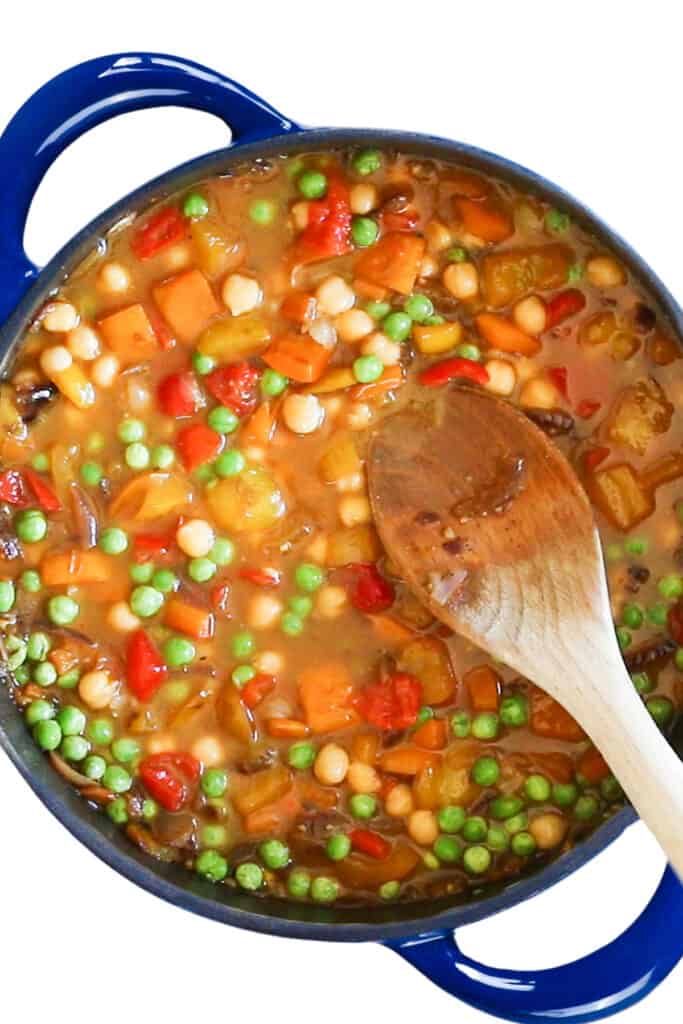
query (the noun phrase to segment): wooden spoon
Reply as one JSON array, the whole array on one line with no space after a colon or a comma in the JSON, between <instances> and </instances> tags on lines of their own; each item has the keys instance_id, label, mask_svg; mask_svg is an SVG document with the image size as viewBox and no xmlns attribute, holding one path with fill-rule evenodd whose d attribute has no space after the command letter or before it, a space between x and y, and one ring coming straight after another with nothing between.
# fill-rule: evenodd
<instances>
[{"instance_id":1,"label":"wooden spoon","mask_svg":"<svg viewBox=\"0 0 683 1024\"><path fill-rule=\"evenodd\" d=\"M615 635L599 538L590 503L572 468L557 447L520 411L502 399L472 388L461 387L439 393L382 420L371 440L368 455L370 496L377 526L387 552L419 599L446 625L544 689L567 709L598 747L639 814L654 833L678 873L683 877L683 766L644 707L625 667Z\"/></svg>"}]
</instances>

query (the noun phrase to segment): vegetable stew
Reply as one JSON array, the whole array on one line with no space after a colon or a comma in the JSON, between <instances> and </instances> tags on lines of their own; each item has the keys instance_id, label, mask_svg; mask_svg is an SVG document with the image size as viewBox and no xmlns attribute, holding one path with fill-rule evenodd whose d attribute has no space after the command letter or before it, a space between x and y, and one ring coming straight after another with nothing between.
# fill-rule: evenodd
<instances>
[{"instance_id":1,"label":"vegetable stew","mask_svg":"<svg viewBox=\"0 0 683 1024\"><path fill-rule=\"evenodd\" d=\"M563 211L465 168L367 148L259 161L208 181L120 224L36 314L0 393L0 650L13 696L36 742L62 776L154 859L179 862L213 883L319 903L471 898L563 854L619 808L624 798L617 780L573 719L549 696L434 622L403 583L380 547L366 491L363 456L374 424L425 390L461 382L505 396L555 439L575 466L595 507L606 559L617 634L635 685L660 728L670 730L683 700L683 448L683 370L677 341L652 300L622 264Z\"/></svg>"}]
</instances>

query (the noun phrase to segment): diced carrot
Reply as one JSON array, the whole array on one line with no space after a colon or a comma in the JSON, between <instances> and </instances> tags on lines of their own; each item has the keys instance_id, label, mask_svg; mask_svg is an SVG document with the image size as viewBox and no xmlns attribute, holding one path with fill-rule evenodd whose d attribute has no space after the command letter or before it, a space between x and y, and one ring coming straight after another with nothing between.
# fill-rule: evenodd
<instances>
[{"instance_id":1,"label":"diced carrot","mask_svg":"<svg viewBox=\"0 0 683 1024\"><path fill-rule=\"evenodd\" d=\"M349 393L352 400L362 402L374 401L384 397L390 392L402 386L404 382L404 371L400 365L386 366L381 375L376 381L365 384L356 384Z\"/></svg>"},{"instance_id":2,"label":"diced carrot","mask_svg":"<svg viewBox=\"0 0 683 1024\"><path fill-rule=\"evenodd\" d=\"M369 618L375 631L382 643L387 646L400 646L410 641L414 635L414 631L410 629L402 623L388 615L371 615Z\"/></svg>"},{"instance_id":3,"label":"diced carrot","mask_svg":"<svg viewBox=\"0 0 683 1024\"><path fill-rule=\"evenodd\" d=\"M379 738L376 732L363 732L356 735L352 741L351 752L351 759L366 764L374 765L376 761L379 747Z\"/></svg>"},{"instance_id":4,"label":"diced carrot","mask_svg":"<svg viewBox=\"0 0 683 1024\"><path fill-rule=\"evenodd\" d=\"M435 754L430 751L419 749L415 747L404 746L394 748L384 752L380 759L381 769L395 775L415 776L427 767L435 764Z\"/></svg>"},{"instance_id":5,"label":"diced carrot","mask_svg":"<svg viewBox=\"0 0 683 1024\"><path fill-rule=\"evenodd\" d=\"M385 288L364 280L357 278L353 282L353 288L358 297L373 301L383 301L386 297L389 291Z\"/></svg>"},{"instance_id":6,"label":"diced carrot","mask_svg":"<svg viewBox=\"0 0 683 1024\"><path fill-rule=\"evenodd\" d=\"M207 639L213 636L214 628L214 615L210 610L193 605L178 597L172 597L166 603L164 613L164 624L172 629L197 639Z\"/></svg>"},{"instance_id":7,"label":"diced carrot","mask_svg":"<svg viewBox=\"0 0 683 1024\"><path fill-rule=\"evenodd\" d=\"M191 342L198 336L212 318L220 312L220 308L206 279L199 270L193 269L182 273L153 288L154 299L164 318L173 329L178 339L183 342Z\"/></svg>"},{"instance_id":8,"label":"diced carrot","mask_svg":"<svg viewBox=\"0 0 683 1024\"><path fill-rule=\"evenodd\" d=\"M276 425L275 404L270 402L262 402L241 428L240 437L242 446L256 446L267 445L271 441Z\"/></svg>"},{"instance_id":9,"label":"diced carrot","mask_svg":"<svg viewBox=\"0 0 683 1024\"><path fill-rule=\"evenodd\" d=\"M375 285L393 290L406 295L411 293L418 275L425 249L425 240L417 235L400 232L393 232L383 236L376 244L367 248L357 260L355 269L357 276Z\"/></svg>"},{"instance_id":10,"label":"diced carrot","mask_svg":"<svg viewBox=\"0 0 683 1024\"><path fill-rule=\"evenodd\" d=\"M549 738L575 742L582 740L585 734L573 717L556 701L543 691L534 687L531 692L531 706L530 723L531 731L537 735Z\"/></svg>"},{"instance_id":11,"label":"diced carrot","mask_svg":"<svg viewBox=\"0 0 683 1024\"><path fill-rule=\"evenodd\" d=\"M159 344L150 320L141 304L134 304L105 317L98 322L98 329L104 341L117 356L124 366L149 360L159 351Z\"/></svg>"},{"instance_id":12,"label":"diced carrot","mask_svg":"<svg viewBox=\"0 0 683 1024\"><path fill-rule=\"evenodd\" d=\"M309 337L292 334L286 334L274 340L262 355L264 362L273 369L296 382L309 384L318 380L322 375L332 355L332 351Z\"/></svg>"},{"instance_id":13,"label":"diced carrot","mask_svg":"<svg viewBox=\"0 0 683 1024\"><path fill-rule=\"evenodd\" d=\"M92 583L101 583L107 581L111 574L111 560L101 552L95 549L86 551L74 549L67 552L49 553L42 559L41 572L43 583L47 586L58 586L62 587Z\"/></svg>"},{"instance_id":14,"label":"diced carrot","mask_svg":"<svg viewBox=\"0 0 683 1024\"><path fill-rule=\"evenodd\" d=\"M315 297L309 293L301 291L290 291L282 303L280 309L281 316L289 320L299 324L304 324L314 319L317 305Z\"/></svg>"},{"instance_id":15,"label":"diced carrot","mask_svg":"<svg viewBox=\"0 0 683 1024\"><path fill-rule=\"evenodd\" d=\"M463 680L467 688L472 709L477 712L498 712L501 689L500 679L491 667L485 665L473 667L464 675Z\"/></svg>"},{"instance_id":16,"label":"diced carrot","mask_svg":"<svg viewBox=\"0 0 683 1024\"><path fill-rule=\"evenodd\" d=\"M413 736L413 741L417 746L426 750L441 750L446 746L447 740L447 724L445 719L432 718L421 725L415 732Z\"/></svg>"},{"instance_id":17,"label":"diced carrot","mask_svg":"<svg viewBox=\"0 0 683 1024\"><path fill-rule=\"evenodd\" d=\"M456 196L454 200L454 206L465 230L469 233L487 242L500 242L511 236L514 231L514 224L508 213L489 202L478 202L466 197Z\"/></svg>"},{"instance_id":18,"label":"diced carrot","mask_svg":"<svg viewBox=\"0 0 683 1024\"><path fill-rule=\"evenodd\" d=\"M277 764L248 776L239 777L232 775L233 786L232 801L239 814L244 817L279 800L291 791L293 782L291 770L283 765Z\"/></svg>"},{"instance_id":19,"label":"diced carrot","mask_svg":"<svg viewBox=\"0 0 683 1024\"><path fill-rule=\"evenodd\" d=\"M475 317L475 324L480 334L491 346L500 351L522 354L528 356L534 355L541 349L541 344L538 339L525 333L506 317L499 314L484 313Z\"/></svg>"},{"instance_id":20,"label":"diced carrot","mask_svg":"<svg viewBox=\"0 0 683 1024\"><path fill-rule=\"evenodd\" d=\"M597 784L606 778L611 774L609 766L600 753L594 746L584 754L579 763L578 768L578 773L585 778L592 784Z\"/></svg>"},{"instance_id":21,"label":"diced carrot","mask_svg":"<svg viewBox=\"0 0 683 1024\"><path fill-rule=\"evenodd\" d=\"M310 667L300 674L298 684L300 698L308 725L314 733L334 732L359 723L359 717L352 705L354 690L351 677L344 665L336 662L328 662L321 665Z\"/></svg>"},{"instance_id":22,"label":"diced carrot","mask_svg":"<svg viewBox=\"0 0 683 1024\"><path fill-rule=\"evenodd\" d=\"M266 723L266 729L270 736L277 738L294 739L300 739L304 738L310 734L310 728L305 722L298 720L287 718L269 718Z\"/></svg>"}]
</instances>

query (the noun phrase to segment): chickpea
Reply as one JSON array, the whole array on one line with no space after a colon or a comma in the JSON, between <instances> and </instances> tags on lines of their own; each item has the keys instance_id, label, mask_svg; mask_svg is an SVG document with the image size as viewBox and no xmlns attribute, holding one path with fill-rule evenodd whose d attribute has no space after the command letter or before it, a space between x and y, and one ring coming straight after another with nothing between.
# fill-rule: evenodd
<instances>
[{"instance_id":1,"label":"chickpea","mask_svg":"<svg viewBox=\"0 0 683 1024\"><path fill-rule=\"evenodd\" d=\"M485 364L485 368L489 375L489 381L483 386L488 390L495 394L506 396L512 394L516 385L516 371L514 366L505 360L495 358L488 360Z\"/></svg>"},{"instance_id":2,"label":"chickpea","mask_svg":"<svg viewBox=\"0 0 683 1024\"><path fill-rule=\"evenodd\" d=\"M66 340L67 347L73 357L88 361L95 359L100 353L100 342L97 333L90 327L83 323L68 333Z\"/></svg>"},{"instance_id":3,"label":"chickpea","mask_svg":"<svg viewBox=\"0 0 683 1024\"><path fill-rule=\"evenodd\" d=\"M270 675L277 676L281 674L285 666L285 657L279 652L270 650L266 650L255 655L253 659L253 663L258 672Z\"/></svg>"},{"instance_id":4,"label":"chickpea","mask_svg":"<svg viewBox=\"0 0 683 1024\"><path fill-rule=\"evenodd\" d=\"M412 792L409 786L403 783L400 783L392 787L387 796L385 802L385 809L388 814L393 817L406 817L412 813L414 809L414 802Z\"/></svg>"},{"instance_id":5,"label":"chickpea","mask_svg":"<svg viewBox=\"0 0 683 1024\"><path fill-rule=\"evenodd\" d=\"M117 262L112 261L104 264L100 270L97 279L98 286L101 290L110 294L120 294L125 292L131 287L131 277L126 267L122 264Z\"/></svg>"},{"instance_id":6,"label":"chickpea","mask_svg":"<svg viewBox=\"0 0 683 1024\"><path fill-rule=\"evenodd\" d=\"M369 794L379 792L382 784L379 774L373 766L364 763L360 761L353 761L349 766L346 780L350 788L356 793Z\"/></svg>"},{"instance_id":7,"label":"chickpea","mask_svg":"<svg viewBox=\"0 0 683 1024\"><path fill-rule=\"evenodd\" d=\"M372 514L369 500L366 495L348 495L340 500L338 508L340 521L346 526L349 527L371 522Z\"/></svg>"},{"instance_id":8,"label":"chickpea","mask_svg":"<svg viewBox=\"0 0 683 1024\"><path fill-rule=\"evenodd\" d=\"M318 590L315 600L315 610L318 617L326 619L333 619L339 616L343 612L348 600L345 589L339 586L333 585L324 585Z\"/></svg>"},{"instance_id":9,"label":"chickpea","mask_svg":"<svg viewBox=\"0 0 683 1024\"><path fill-rule=\"evenodd\" d=\"M215 534L213 529L207 521L202 519L193 519L183 523L176 531L176 543L182 552L191 558L205 557L210 551L215 541Z\"/></svg>"},{"instance_id":10,"label":"chickpea","mask_svg":"<svg viewBox=\"0 0 683 1024\"><path fill-rule=\"evenodd\" d=\"M62 346L54 346L44 350L41 355L40 360L41 367L48 377L55 375L61 373L70 368L73 362L72 355L66 347Z\"/></svg>"},{"instance_id":11,"label":"chickpea","mask_svg":"<svg viewBox=\"0 0 683 1024\"><path fill-rule=\"evenodd\" d=\"M79 322L79 316L77 310L72 304L64 302L57 302L49 309L42 320L42 326L46 331L59 333L68 332L77 327Z\"/></svg>"},{"instance_id":12,"label":"chickpea","mask_svg":"<svg viewBox=\"0 0 683 1024\"><path fill-rule=\"evenodd\" d=\"M356 299L353 291L342 277L335 275L330 275L321 282L316 291L316 295L319 313L330 316L337 316L352 307Z\"/></svg>"},{"instance_id":13,"label":"chickpea","mask_svg":"<svg viewBox=\"0 0 683 1024\"><path fill-rule=\"evenodd\" d=\"M150 736L146 742L146 752L149 754L154 754L170 752L174 751L177 747L177 743L175 738L172 734L162 733Z\"/></svg>"},{"instance_id":14,"label":"chickpea","mask_svg":"<svg viewBox=\"0 0 683 1024\"><path fill-rule=\"evenodd\" d=\"M266 629L273 628L279 620L283 610L282 601L270 594L260 593L254 595L251 599L247 609L247 624L254 629Z\"/></svg>"},{"instance_id":15,"label":"chickpea","mask_svg":"<svg viewBox=\"0 0 683 1024\"><path fill-rule=\"evenodd\" d=\"M302 231L307 227L309 218L309 204L305 201L296 202L291 208L290 213L294 228L298 231Z\"/></svg>"},{"instance_id":16,"label":"chickpea","mask_svg":"<svg viewBox=\"0 0 683 1024\"><path fill-rule=\"evenodd\" d=\"M140 620L130 609L129 604L125 601L120 601L115 603L110 607L107 619L110 626L115 630L123 633L132 632L139 628L141 624Z\"/></svg>"},{"instance_id":17,"label":"chickpea","mask_svg":"<svg viewBox=\"0 0 683 1024\"><path fill-rule=\"evenodd\" d=\"M285 424L292 432L303 435L312 433L320 427L324 419L324 410L317 396L300 394L295 393L287 396L283 402L282 413Z\"/></svg>"},{"instance_id":18,"label":"chickpea","mask_svg":"<svg viewBox=\"0 0 683 1024\"><path fill-rule=\"evenodd\" d=\"M335 320L335 326L339 339L346 343L352 344L364 338L373 331L375 324L371 317L364 310L353 308L339 315Z\"/></svg>"},{"instance_id":19,"label":"chickpea","mask_svg":"<svg viewBox=\"0 0 683 1024\"><path fill-rule=\"evenodd\" d=\"M456 298L462 301L468 300L477 296L479 289L478 270L472 262L457 262L449 265L443 272L442 281L447 290Z\"/></svg>"},{"instance_id":20,"label":"chickpea","mask_svg":"<svg viewBox=\"0 0 683 1024\"><path fill-rule=\"evenodd\" d=\"M105 354L95 360L92 367L91 376L94 383L99 387L103 389L108 389L113 385L119 373L120 365L118 358L112 354Z\"/></svg>"},{"instance_id":21,"label":"chickpea","mask_svg":"<svg viewBox=\"0 0 683 1024\"><path fill-rule=\"evenodd\" d=\"M602 289L616 287L625 283L626 275L621 265L613 257L604 256L600 257L594 257L586 263L586 276L590 283L596 287Z\"/></svg>"},{"instance_id":22,"label":"chickpea","mask_svg":"<svg viewBox=\"0 0 683 1024\"><path fill-rule=\"evenodd\" d=\"M255 279L239 274L231 274L226 279L222 288L222 300L233 316L238 316L244 313L250 312L259 306L262 301L262 290L259 284Z\"/></svg>"},{"instance_id":23,"label":"chickpea","mask_svg":"<svg viewBox=\"0 0 683 1024\"><path fill-rule=\"evenodd\" d=\"M568 826L564 818L558 814L552 813L544 813L530 821L529 830L535 839L540 849L545 850L558 846L562 843L567 832Z\"/></svg>"},{"instance_id":24,"label":"chickpea","mask_svg":"<svg viewBox=\"0 0 683 1024\"><path fill-rule=\"evenodd\" d=\"M93 670L83 675L79 681L78 692L83 702L93 709L98 710L104 709L111 704L119 689L119 683L111 679L109 672L102 670Z\"/></svg>"},{"instance_id":25,"label":"chickpea","mask_svg":"<svg viewBox=\"0 0 683 1024\"><path fill-rule=\"evenodd\" d=\"M546 322L546 306L538 296L532 295L519 301L514 307L512 312L514 321L519 328L526 333L533 336L540 334L545 330Z\"/></svg>"},{"instance_id":26,"label":"chickpea","mask_svg":"<svg viewBox=\"0 0 683 1024\"><path fill-rule=\"evenodd\" d=\"M225 762L225 750L222 743L216 736L206 735L196 740L191 747L191 754L204 765L208 767L214 767Z\"/></svg>"},{"instance_id":27,"label":"chickpea","mask_svg":"<svg viewBox=\"0 0 683 1024\"><path fill-rule=\"evenodd\" d=\"M369 425L372 418L372 412L368 403L354 402L349 405L346 416L346 425L352 430L365 430Z\"/></svg>"},{"instance_id":28,"label":"chickpea","mask_svg":"<svg viewBox=\"0 0 683 1024\"><path fill-rule=\"evenodd\" d=\"M430 220L425 227L425 234L428 250L433 253L437 253L450 247L453 241L452 234L445 224L437 220Z\"/></svg>"},{"instance_id":29,"label":"chickpea","mask_svg":"<svg viewBox=\"0 0 683 1024\"><path fill-rule=\"evenodd\" d=\"M375 209L378 203L378 191L376 186L372 184L357 184L350 190L350 205L352 213L358 215L365 215Z\"/></svg>"},{"instance_id":30,"label":"chickpea","mask_svg":"<svg viewBox=\"0 0 683 1024\"><path fill-rule=\"evenodd\" d=\"M366 339L361 347L361 351L363 355L374 355L378 357L384 366L396 365L399 363L401 354L401 347L400 343L391 341L385 334L379 331L376 331Z\"/></svg>"},{"instance_id":31,"label":"chickpea","mask_svg":"<svg viewBox=\"0 0 683 1024\"><path fill-rule=\"evenodd\" d=\"M313 771L318 781L325 785L337 785L344 781L349 768L349 756L345 749L334 743L327 743L320 749L313 766Z\"/></svg>"},{"instance_id":32,"label":"chickpea","mask_svg":"<svg viewBox=\"0 0 683 1024\"><path fill-rule=\"evenodd\" d=\"M408 831L411 837L419 844L425 846L431 846L438 837L439 833L438 823L436 817L432 811L423 809L413 811L408 818Z\"/></svg>"},{"instance_id":33,"label":"chickpea","mask_svg":"<svg viewBox=\"0 0 683 1024\"><path fill-rule=\"evenodd\" d=\"M529 408L551 409L557 405L557 393L555 388L551 382L544 377L538 376L529 380L524 386L521 392L519 400L522 406Z\"/></svg>"}]
</instances>

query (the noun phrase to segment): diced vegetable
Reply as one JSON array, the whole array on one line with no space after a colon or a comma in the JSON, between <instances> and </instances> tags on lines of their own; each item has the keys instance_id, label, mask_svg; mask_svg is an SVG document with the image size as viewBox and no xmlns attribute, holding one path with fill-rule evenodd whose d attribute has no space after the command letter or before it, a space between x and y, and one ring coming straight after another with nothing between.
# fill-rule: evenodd
<instances>
[{"instance_id":1,"label":"diced vegetable","mask_svg":"<svg viewBox=\"0 0 683 1024\"><path fill-rule=\"evenodd\" d=\"M238 812L244 816L278 800L286 794L292 787L292 777L289 769L281 765L276 765L240 780L233 797L233 802Z\"/></svg>"},{"instance_id":2,"label":"diced vegetable","mask_svg":"<svg viewBox=\"0 0 683 1024\"><path fill-rule=\"evenodd\" d=\"M348 565L347 570L349 577L349 598L353 606L360 611L369 614L376 614L386 610L393 604L395 597L395 592L391 583L382 576L374 564L360 563Z\"/></svg>"},{"instance_id":3,"label":"diced vegetable","mask_svg":"<svg viewBox=\"0 0 683 1024\"><path fill-rule=\"evenodd\" d=\"M204 608L198 607L176 596L169 599L166 603L164 609L164 624L171 629L199 640L212 638L214 630L214 616L212 612Z\"/></svg>"},{"instance_id":4,"label":"diced vegetable","mask_svg":"<svg viewBox=\"0 0 683 1024\"><path fill-rule=\"evenodd\" d=\"M356 378L351 368L347 367L336 367L323 373L319 379L308 387L304 389L306 393L319 394L324 394L355 386L356 384Z\"/></svg>"},{"instance_id":5,"label":"diced vegetable","mask_svg":"<svg viewBox=\"0 0 683 1024\"><path fill-rule=\"evenodd\" d=\"M497 243L505 240L514 233L514 224L509 213L491 201L481 202L457 195L454 199L455 210L466 232L488 242Z\"/></svg>"},{"instance_id":6,"label":"diced vegetable","mask_svg":"<svg viewBox=\"0 0 683 1024\"><path fill-rule=\"evenodd\" d=\"M654 497L644 486L635 470L629 465L623 463L613 465L590 476L586 485L590 498L607 520L620 530L627 532L650 515L655 507Z\"/></svg>"},{"instance_id":7,"label":"diced vegetable","mask_svg":"<svg viewBox=\"0 0 683 1024\"><path fill-rule=\"evenodd\" d=\"M413 735L413 742L419 747L427 750L436 751L443 749L446 745L448 740L448 730L447 723L445 719L432 718L420 726Z\"/></svg>"},{"instance_id":8,"label":"diced vegetable","mask_svg":"<svg viewBox=\"0 0 683 1024\"><path fill-rule=\"evenodd\" d=\"M263 354L263 361L273 369L296 382L310 384L318 380L322 375L332 355L333 350L322 345L307 336L290 334L281 336L273 341Z\"/></svg>"},{"instance_id":9,"label":"diced vegetable","mask_svg":"<svg viewBox=\"0 0 683 1024\"><path fill-rule=\"evenodd\" d=\"M318 463L318 468L321 478L327 483L333 483L361 472L362 464L356 445L353 434L347 431L337 431L332 436Z\"/></svg>"},{"instance_id":10,"label":"diced vegetable","mask_svg":"<svg viewBox=\"0 0 683 1024\"><path fill-rule=\"evenodd\" d=\"M550 330L570 317L579 313L586 306L586 298L584 293L577 289L568 289L553 296L546 304L546 322L545 329Z\"/></svg>"},{"instance_id":11,"label":"diced vegetable","mask_svg":"<svg viewBox=\"0 0 683 1024\"><path fill-rule=\"evenodd\" d=\"M284 516L286 509L284 498L270 473L262 466L253 466L243 470L240 474L220 480L207 493L207 501L211 514L219 527L230 532L244 532L267 529Z\"/></svg>"},{"instance_id":12,"label":"diced vegetable","mask_svg":"<svg viewBox=\"0 0 683 1024\"><path fill-rule=\"evenodd\" d=\"M179 341L187 343L193 341L207 326L210 320L220 312L220 308L206 279L199 270L188 270L153 288L154 299L164 318L172 328Z\"/></svg>"},{"instance_id":13,"label":"diced vegetable","mask_svg":"<svg viewBox=\"0 0 683 1024\"><path fill-rule=\"evenodd\" d=\"M62 507L61 502L50 484L41 476L37 472L27 467L22 470L23 478L35 496L42 509L48 513L60 511Z\"/></svg>"},{"instance_id":14,"label":"diced vegetable","mask_svg":"<svg viewBox=\"0 0 683 1024\"><path fill-rule=\"evenodd\" d=\"M355 269L358 276L374 284L407 295L413 290L425 249L425 240L417 236L398 232L384 235L376 244L365 249L357 260Z\"/></svg>"},{"instance_id":15,"label":"diced vegetable","mask_svg":"<svg viewBox=\"0 0 683 1024\"><path fill-rule=\"evenodd\" d=\"M126 484L113 501L110 508L111 515L115 518L134 519L140 522L154 521L172 512L180 513L191 501L191 491L187 482L175 473L153 472L135 477Z\"/></svg>"},{"instance_id":16,"label":"diced vegetable","mask_svg":"<svg viewBox=\"0 0 683 1024\"><path fill-rule=\"evenodd\" d=\"M426 355L437 355L449 351L457 346L463 338L463 328L461 323L456 321L435 325L413 325L413 335L416 346L420 352Z\"/></svg>"},{"instance_id":17,"label":"diced vegetable","mask_svg":"<svg viewBox=\"0 0 683 1024\"><path fill-rule=\"evenodd\" d=\"M387 677L365 687L358 698L357 705L361 715L366 721L382 730L406 729L415 724L420 706L423 701L422 684L416 677L405 672L400 672Z\"/></svg>"},{"instance_id":18,"label":"diced vegetable","mask_svg":"<svg viewBox=\"0 0 683 1024\"><path fill-rule=\"evenodd\" d=\"M190 221L189 229L197 256L197 262L200 270L210 278L215 278L237 268L244 258L244 246L240 241L226 237L214 218L209 217Z\"/></svg>"},{"instance_id":19,"label":"diced vegetable","mask_svg":"<svg viewBox=\"0 0 683 1024\"><path fill-rule=\"evenodd\" d=\"M476 712L497 712L499 708L501 689L500 678L489 665L481 665L469 670L464 676L463 680L468 692L472 709Z\"/></svg>"},{"instance_id":20,"label":"diced vegetable","mask_svg":"<svg viewBox=\"0 0 683 1024\"><path fill-rule=\"evenodd\" d=\"M270 327L259 313L245 313L239 316L222 318L209 325L201 335L197 347L200 353L221 362L232 362L259 355L267 345L271 338Z\"/></svg>"},{"instance_id":21,"label":"diced vegetable","mask_svg":"<svg viewBox=\"0 0 683 1024\"><path fill-rule=\"evenodd\" d=\"M398 666L401 671L411 674L417 678L421 684L423 703L430 705L443 704L452 700L456 691L457 683L446 645L439 637L429 635L417 637L409 642L402 650L398 659Z\"/></svg>"},{"instance_id":22,"label":"diced vegetable","mask_svg":"<svg viewBox=\"0 0 683 1024\"><path fill-rule=\"evenodd\" d=\"M151 755L142 761L139 767L139 773L143 784L151 796L166 810L172 812L180 811L189 801L199 779L200 763L188 753L170 752Z\"/></svg>"},{"instance_id":23,"label":"diced vegetable","mask_svg":"<svg viewBox=\"0 0 683 1024\"><path fill-rule=\"evenodd\" d=\"M327 563L333 567L340 567L355 563L375 563L382 553L380 543L375 528L369 524L361 524L356 526L346 527L332 532L329 537L327 555Z\"/></svg>"},{"instance_id":24,"label":"diced vegetable","mask_svg":"<svg viewBox=\"0 0 683 1024\"><path fill-rule=\"evenodd\" d=\"M109 557L96 549L88 550L73 549L68 551L48 553L43 559L41 565L41 572L43 583L47 586L61 587L72 586L77 586L89 583L99 583L107 581L112 572L111 562Z\"/></svg>"},{"instance_id":25,"label":"diced vegetable","mask_svg":"<svg viewBox=\"0 0 683 1024\"><path fill-rule=\"evenodd\" d=\"M259 379L259 371L245 360L215 369L205 379L206 387L214 398L223 405L231 409L236 415L241 417L246 415L255 409L257 401L257 387Z\"/></svg>"},{"instance_id":26,"label":"diced vegetable","mask_svg":"<svg viewBox=\"0 0 683 1024\"><path fill-rule=\"evenodd\" d=\"M334 732L355 725L359 720L358 715L353 706L354 688L352 679L344 665L336 662L326 662L321 665L305 669L298 677L299 694L307 723L314 733Z\"/></svg>"},{"instance_id":27,"label":"diced vegetable","mask_svg":"<svg viewBox=\"0 0 683 1024\"><path fill-rule=\"evenodd\" d=\"M105 317L98 322L98 330L107 346L115 353L123 366L144 362L152 358L159 350L158 340L143 305L138 303L127 307Z\"/></svg>"},{"instance_id":28,"label":"diced vegetable","mask_svg":"<svg viewBox=\"0 0 683 1024\"><path fill-rule=\"evenodd\" d=\"M584 736L583 730L567 711L556 701L542 690L534 687L531 692L530 709L530 725L532 732L542 737L573 742L580 741Z\"/></svg>"},{"instance_id":29,"label":"diced vegetable","mask_svg":"<svg viewBox=\"0 0 683 1024\"><path fill-rule=\"evenodd\" d=\"M145 702L150 700L167 678L168 669L157 649L145 631L141 629L135 631L129 640L126 655L126 681L134 695L139 700Z\"/></svg>"},{"instance_id":30,"label":"diced vegetable","mask_svg":"<svg viewBox=\"0 0 683 1024\"><path fill-rule=\"evenodd\" d=\"M610 768L600 753L596 748L591 747L583 756L579 762L578 769L578 774L585 778L590 784L595 785L599 783L610 775Z\"/></svg>"},{"instance_id":31,"label":"diced vegetable","mask_svg":"<svg viewBox=\"0 0 683 1024\"><path fill-rule=\"evenodd\" d=\"M351 214L347 187L338 177L329 178L326 195L320 199L309 202L307 224L294 244L292 251L292 258L295 263L308 263L340 256L349 251L351 247Z\"/></svg>"},{"instance_id":32,"label":"diced vegetable","mask_svg":"<svg viewBox=\"0 0 683 1024\"><path fill-rule=\"evenodd\" d=\"M392 881L401 881L407 878L415 871L420 860L419 855L415 849L405 842L399 841L393 844L390 854L382 860L370 859L361 853L353 853L335 865L335 871L344 885L352 889L374 892L384 883Z\"/></svg>"},{"instance_id":33,"label":"diced vegetable","mask_svg":"<svg viewBox=\"0 0 683 1024\"><path fill-rule=\"evenodd\" d=\"M215 459L220 453L224 445L224 438L205 424L197 423L183 428L176 437L176 445L183 465L187 471L191 472L200 466Z\"/></svg>"},{"instance_id":34,"label":"diced vegetable","mask_svg":"<svg viewBox=\"0 0 683 1024\"><path fill-rule=\"evenodd\" d=\"M174 207L166 207L151 216L142 227L135 232L131 241L131 248L135 256L142 261L152 258L165 248L180 241L185 237L187 229L187 222L178 209Z\"/></svg>"},{"instance_id":35,"label":"diced vegetable","mask_svg":"<svg viewBox=\"0 0 683 1024\"><path fill-rule=\"evenodd\" d=\"M482 385L489 382L489 373L482 364L472 360L460 357L455 357L430 366L419 375L419 382L426 387L439 387L457 379L467 380Z\"/></svg>"},{"instance_id":36,"label":"diced vegetable","mask_svg":"<svg viewBox=\"0 0 683 1024\"><path fill-rule=\"evenodd\" d=\"M519 247L486 254L483 259L480 273L485 301L495 309L511 305L534 290L550 290L560 288L566 283L569 270L575 260L573 250L562 243L553 243L545 245Z\"/></svg>"},{"instance_id":37,"label":"diced vegetable","mask_svg":"<svg viewBox=\"0 0 683 1024\"><path fill-rule=\"evenodd\" d=\"M157 391L160 407L166 415L176 418L188 417L196 413L204 401L195 375L190 369L171 374L164 378L159 385Z\"/></svg>"},{"instance_id":38,"label":"diced vegetable","mask_svg":"<svg viewBox=\"0 0 683 1024\"><path fill-rule=\"evenodd\" d=\"M391 774L403 776L416 776L427 767L434 764L437 756L434 752L410 746L400 746L389 749L381 755L380 764L382 770Z\"/></svg>"},{"instance_id":39,"label":"diced vegetable","mask_svg":"<svg viewBox=\"0 0 683 1024\"><path fill-rule=\"evenodd\" d=\"M482 313L475 318L477 329L481 335L491 346L499 351L515 353L530 356L534 355L540 350L541 344L538 339L520 330L512 321L501 315L486 313Z\"/></svg>"},{"instance_id":40,"label":"diced vegetable","mask_svg":"<svg viewBox=\"0 0 683 1024\"><path fill-rule=\"evenodd\" d=\"M589 345L599 345L607 343L613 336L617 332L618 328L616 317L613 312L608 311L595 314L583 322L579 331L579 339L582 344Z\"/></svg>"},{"instance_id":41,"label":"diced vegetable","mask_svg":"<svg viewBox=\"0 0 683 1024\"><path fill-rule=\"evenodd\" d=\"M280 309L281 316L286 319L298 324L303 325L313 320L315 316L316 306L316 299L311 293L300 291L290 291L282 302Z\"/></svg>"},{"instance_id":42,"label":"diced vegetable","mask_svg":"<svg viewBox=\"0 0 683 1024\"><path fill-rule=\"evenodd\" d=\"M645 453L650 443L658 436L668 431L671 424L674 409L661 386L651 377L623 389L618 396L616 402L611 411L608 435L611 441L618 445L626 446L641 455Z\"/></svg>"}]
</instances>

